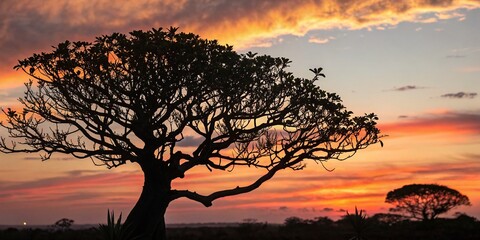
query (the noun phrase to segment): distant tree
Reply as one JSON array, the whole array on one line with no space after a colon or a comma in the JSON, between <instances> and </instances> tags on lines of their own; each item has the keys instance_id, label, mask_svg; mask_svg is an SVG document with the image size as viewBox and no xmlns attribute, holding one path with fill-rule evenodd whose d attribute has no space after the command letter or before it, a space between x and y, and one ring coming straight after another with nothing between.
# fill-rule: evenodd
<instances>
[{"instance_id":1,"label":"distant tree","mask_svg":"<svg viewBox=\"0 0 480 240\"><path fill-rule=\"evenodd\" d=\"M243 219L241 223L239 225L239 233L244 236L242 237L251 238L255 238L257 232L262 229L266 228L269 225L265 222L258 222L258 220L253 218L246 218L248 219Z\"/></svg>"},{"instance_id":2,"label":"distant tree","mask_svg":"<svg viewBox=\"0 0 480 240\"><path fill-rule=\"evenodd\" d=\"M317 225L330 226L334 224L334 221L330 218L326 216L321 216L323 217L315 217L314 220L311 221L312 224Z\"/></svg>"},{"instance_id":3,"label":"distant tree","mask_svg":"<svg viewBox=\"0 0 480 240\"><path fill-rule=\"evenodd\" d=\"M304 169L307 159L320 164L330 159L345 159L354 155L357 151L380 141L376 123L377 117L373 114L356 117L342 105L339 96L320 89L314 82L324 76L321 68L311 70L315 76L311 79L296 78L287 70L289 59L236 53L231 46L225 46L190 33L177 33L176 28L165 30L135 31L127 35L117 33L97 38L95 42L62 42L52 52L37 54L20 62L15 68L20 69L33 78L26 86L25 96L20 100L24 109L19 112L4 108L6 119L1 125L8 130L12 142L2 137L0 148L4 153L25 152L43 152L42 159L47 161L53 153L70 154L77 158L96 159L94 163L112 168L131 162L139 164L144 174L144 186L139 200L124 222L135 234L143 239L165 239L165 227L164 214L170 202L180 198L186 198L199 202L208 207L217 199L253 191L283 169ZM244 186L230 185L226 189L204 195L187 189L172 189L172 182L182 180L188 171L202 166L212 172L253 169L265 171L254 181Z\"/></svg>"},{"instance_id":4,"label":"distant tree","mask_svg":"<svg viewBox=\"0 0 480 240\"><path fill-rule=\"evenodd\" d=\"M55 224L53 226L55 230L60 231L65 231L70 229L74 222L74 220L66 218L63 218L55 222Z\"/></svg>"},{"instance_id":5,"label":"distant tree","mask_svg":"<svg viewBox=\"0 0 480 240\"><path fill-rule=\"evenodd\" d=\"M403 221L408 219L404 216L399 214L389 213L376 213L370 218L373 222L384 223L382 224L392 225Z\"/></svg>"},{"instance_id":6,"label":"distant tree","mask_svg":"<svg viewBox=\"0 0 480 240\"><path fill-rule=\"evenodd\" d=\"M445 213L454 208L463 205L470 205L468 197L455 190L442 185L432 184L410 184L412 185L407 185L389 192L386 197L386 202L394 205L396 207L389 209L394 212L405 212L410 218L420 220L426 221L435 219L439 215Z\"/></svg>"},{"instance_id":7,"label":"distant tree","mask_svg":"<svg viewBox=\"0 0 480 240\"><path fill-rule=\"evenodd\" d=\"M462 212L456 212L454 215L456 220L463 222L477 222L478 220L474 217Z\"/></svg>"},{"instance_id":8,"label":"distant tree","mask_svg":"<svg viewBox=\"0 0 480 240\"><path fill-rule=\"evenodd\" d=\"M294 227L299 225L308 224L309 222L309 221L298 217L292 216L293 217L289 217L284 220L284 225L288 227Z\"/></svg>"}]
</instances>

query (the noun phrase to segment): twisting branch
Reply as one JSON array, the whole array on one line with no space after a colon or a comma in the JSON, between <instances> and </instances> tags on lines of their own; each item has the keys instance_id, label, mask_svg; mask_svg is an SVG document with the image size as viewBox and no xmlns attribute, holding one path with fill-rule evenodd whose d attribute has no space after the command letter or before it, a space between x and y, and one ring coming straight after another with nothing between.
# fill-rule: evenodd
<instances>
[{"instance_id":1,"label":"twisting branch","mask_svg":"<svg viewBox=\"0 0 480 240\"><path fill-rule=\"evenodd\" d=\"M380 141L380 132L376 126L377 117L373 114L356 117L342 105L339 95L321 90L315 82L324 75L321 68L311 69L314 74L312 79L295 78L287 69L290 63L288 59L237 53L229 46L225 46L189 33L177 33L175 27L167 30L135 31L127 35L115 33L97 38L95 42L63 42L48 53L36 54L20 62L15 68L23 71L31 77L24 96L20 101L23 105L22 113L4 108L5 121L0 123L9 133L9 138L0 138L0 152L42 152L45 160L57 152L99 161L108 167L117 167L130 161L139 163L147 176L146 181L161 181L158 191L170 194L171 200L184 197L201 202L208 207L217 198L253 191L283 169L302 170L308 161L322 163L331 159L343 160L353 156L356 152ZM184 177L189 170L198 167L205 167L210 170L232 171L238 165L266 170L264 174L249 185L203 195L187 190L171 190L171 183Z\"/></svg>"}]
</instances>

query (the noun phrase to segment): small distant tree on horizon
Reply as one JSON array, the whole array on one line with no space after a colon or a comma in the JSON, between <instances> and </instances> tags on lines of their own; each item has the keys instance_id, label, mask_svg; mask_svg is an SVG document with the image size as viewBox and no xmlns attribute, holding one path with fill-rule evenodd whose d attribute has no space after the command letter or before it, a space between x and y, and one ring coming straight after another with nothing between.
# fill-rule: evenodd
<instances>
[{"instance_id":1,"label":"small distant tree on horizon","mask_svg":"<svg viewBox=\"0 0 480 240\"><path fill-rule=\"evenodd\" d=\"M55 222L55 224L53 226L54 229L58 231L66 231L70 229L74 222L74 220L66 218L63 218Z\"/></svg>"},{"instance_id":2,"label":"small distant tree on horizon","mask_svg":"<svg viewBox=\"0 0 480 240\"><path fill-rule=\"evenodd\" d=\"M409 219L409 218L404 216L400 214L390 213L377 213L370 217L373 221L386 224L388 225L392 225Z\"/></svg>"},{"instance_id":3,"label":"small distant tree on horizon","mask_svg":"<svg viewBox=\"0 0 480 240\"><path fill-rule=\"evenodd\" d=\"M468 197L455 190L443 185L433 184L410 184L391 191L387 194L385 202L395 205L395 207L389 210L393 212L402 212L408 214L406 215L412 219L426 221L430 221L458 206L464 205L468 206L471 205Z\"/></svg>"},{"instance_id":4,"label":"small distant tree on horizon","mask_svg":"<svg viewBox=\"0 0 480 240\"><path fill-rule=\"evenodd\" d=\"M124 223L132 232L131 236L141 239L166 239L164 213L171 202L180 198L187 198L209 207L217 199L253 191L283 169L302 170L308 160L320 164L331 159L343 160L353 156L356 152L380 141L379 130L376 126L377 117L374 113L355 117L342 104L339 96L320 89L314 82L324 76L321 68L310 70L315 74L312 79L297 78L286 70L290 63L289 59L236 53L231 46L225 46L191 33L178 33L176 27L167 30L133 31L128 35L116 33L100 37L93 42L62 42L49 53L36 54L20 62L15 68L22 70L32 78L26 85L25 95L20 100L24 108L18 112L11 109L2 109L7 119L0 124L8 130L12 142L2 137L0 144L0 151L5 153L26 152L43 152L42 159L47 160L55 153L65 153L81 159L96 159L95 163L110 168L118 167L128 162L139 164L144 174L144 186L138 201ZM224 189L205 194L189 189L173 189L171 184L182 180L191 169L205 168L212 172L221 171L248 170L248 167L264 171L252 182L241 186L227 183Z\"/></svg>"}]
</instances>

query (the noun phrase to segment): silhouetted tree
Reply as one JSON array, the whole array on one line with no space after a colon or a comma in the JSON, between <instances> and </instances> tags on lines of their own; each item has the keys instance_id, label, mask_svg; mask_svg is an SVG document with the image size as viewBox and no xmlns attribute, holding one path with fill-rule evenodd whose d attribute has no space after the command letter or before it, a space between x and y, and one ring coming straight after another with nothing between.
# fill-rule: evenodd
<instances>
[{"instance_id":1,"label":"silhouetted tree","mask_svg":"<svg viewBox=\"0 0 480 240\"><path fill-rule=\"evenodd\" d=\"M456 220L462 221L465 222L474 222L478 221L475 217L471 216L468 215L468 214L461 212L456 212L454 215Z\"/></svg>"},{"instance_id":2,"label":"silhouetted tree","mask_svg":"<svg viewBox=\"0 0 480 240\"><path fill-rule=\"evenodd\" d=\"M447 212L453 208L462 205L470 205L468 197L455 190L442 185L432 184L410 184L412 185L407 185L389 192L386 197L386 202L394 205L396 207L389 209L394 212L404 212L409 215L412 219L416 219L426 221L435 219L439 215Z\"/></svg>"},{"instance_id":3,"label":"silhouetted tree","mask_svg":"<svg viewBox=\"0 0 480 240\"><path fill-rule=\"evenodd\" d=\"M74 221L75 220L64 218L61 219L55 222L55 224L53 226L55 230L60 231L64 231L69 230L72 225L73 225Z\"/></svg>"},{"instance_id":4,"label":"silhouetted tree","mask_svg":"<svg viewBox=\"0 0 480 240\"><path fill-rule=\"evenodd\" d=\"M4 152L43 152L42 160L49 159L53 153L66 153L78 158L96 159L94 163L112 168L131 162L139 164L144 173L144 186L139 200L124 223L143 239L165 239L164 214L170 202L185 197L209 207L215 199L252 191L283 169L303 170L306 159L322 164L325 160L350 158L357 151L380 141L374 113L356 117L345 109L337 95L323 91L314 82L323 75L320 68L311 70L315 75L313 79L296 78L287 70L289 59L236 53L231 46L225 46L190 33L177 33L175 27L167 30L134 31L127 35L117 33L97 38L95 42L63 42L48 53L36 54L19 62L15 69L21 69L33 78L26 86L25 96L20 100L24 110L19 112L5 108L6 121L1 124L8 130L13 142L2 138L0 149ZM265 170L256 180L246 186L235 186L208 194L203 194L185 189L172 189L172 182L184 178L187 171L201 166L213 172L253 167Z\"/></svg>"},{"instance_id":5,"label":"silhouetted tree","mask_svg":"<svg viewBox=\"0 0 480 240\"><path fill-rule=\"evenodd\" d=\"M372 221L379 223L387 224L388 225L392 225L409 219L404 216L399 214L387 213L375 213L371 218Z\"/></svg>"},{"instance_id":6,"label":"silhouetted tree","mask_svg":"<svg viewBox=\"0 0 480 240\"><path fill-rule=\"evenodd\" d=\"M326 216L322 216L324 217L315 217L314 220L311 220L311 224L317 225L330 226L335 222L330 218Z\"/></svg>"},{"instance_id":7,"label":"silhouetted tree","mask_svg":"<svg viewBox=\"0 0 480 240\"><path fill-rule=\"evenodd\" d=\"M295 227L299 225L303 225L308 224L308 220L303 219L298 217L292 216L293 217L289 217L284 220L284 225L288 227Z\"/></svg>"}]
</instances>

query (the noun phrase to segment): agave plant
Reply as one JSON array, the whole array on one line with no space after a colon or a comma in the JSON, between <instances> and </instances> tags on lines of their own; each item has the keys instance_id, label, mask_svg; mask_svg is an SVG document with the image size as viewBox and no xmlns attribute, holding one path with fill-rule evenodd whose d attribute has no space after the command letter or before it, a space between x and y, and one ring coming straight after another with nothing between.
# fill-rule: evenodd
<instances>
[{"instance_id":1,"label":"agave plant","mask_svg":"<svg viewBox=\"0 0 480 240\"><path fill-rule=\"evenodd\" d=\"M366 239L363 235L365 231L365 230L368 226L366 213L362 210L358 211L357 207L355 205L355 214L350 214L347 210L347 218L349 222L353 228L355 232L355 236L349 239L351 240L366 240Z\"/></svg>"},{"instance_id":2,"label":"agave plant","mask_svg":"<svg viewBox=\"0 0 480 240\"><path fill-rule=\"evenodd\" d=\"M104 240L120 240L121 238L121 232L122 226L121 222L122 214L121 212L120 215L117 221L115 221L114 211L112 211L111 215L109 210L107 210L107 224L99 224L98 231L100 231L102 234Z\"/></svg>"},{"instance_id":3,"label":"agave plant","mask_svg":"<svg viewBox=\"0 0 480 240\"><path fill-rule=\"evenodd\" d=\"M137 238L132 238L131 233L131 231L129 227L121 223L122 217L122 213L120 213L120 215L117 220L115 220L115 216L113 210L110 214L110 212L108 209L107 212L107 224L99 224L99 227L96 229L101 233L104 240L134 240Z\"/></svg>"}]
</instances>

